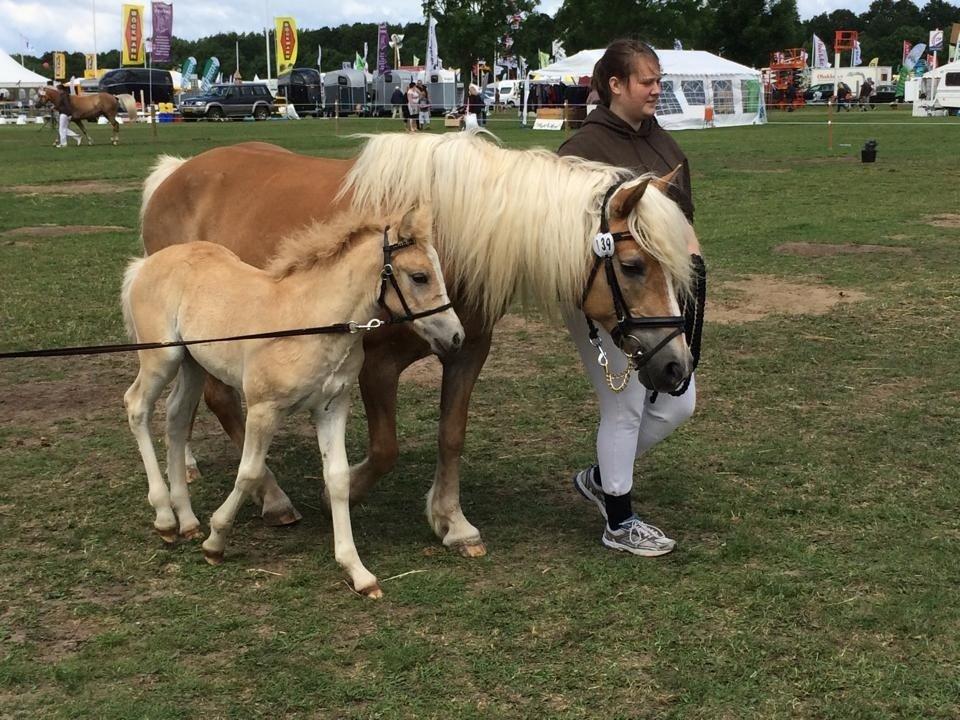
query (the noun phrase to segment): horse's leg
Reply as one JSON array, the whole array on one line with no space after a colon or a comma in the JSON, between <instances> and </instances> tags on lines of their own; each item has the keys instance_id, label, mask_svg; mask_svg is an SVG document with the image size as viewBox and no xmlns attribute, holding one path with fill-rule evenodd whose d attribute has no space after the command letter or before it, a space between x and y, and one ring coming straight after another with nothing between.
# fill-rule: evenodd
<instances>
[{"instance_id":1,"label":"horse's leg","mask_svg":"<svg viewBox=\"0 0 960 720\"><path fill-rule=\"evenodd\" d=\"M317 431L317 439L323 462L323 472L326 491L329 495L334 538L335 557L338 564L346 570L356 591L371 598L381 598L382 593L375 576L366 569L358 555L353 538L350 514L350 480L349 467L345 447L345 434L347 413L349 406L349 389L345 388L323 408L317 409L314 414Z\"/></svg>"},{"instance_id":2,"label":"horse's leg","mask_svg":"<svg viewBox=\"0 0 960 720\"><path fill-rule=\"evenodd\" d=\"M186 475L185 449L191 426L191 422L202 394L205 372L188 356L181 366L180 371L166 403L167 431L167 474L171 495L171 501L179 523L179 531L181 536L189 540L195 539L201 536L200 524L192 509Z\"/></svg>"},{"instance_id":3,"label":"horse's leg","mask_svg":"<svg viewBox=\"0 0 960 720\"><path fill-rule=\"evenodd\" d=\"M271 403L266 402L252 405L248 410L244 446L234 488L225 501L215 512L211 518L209 535L202 545L203 555L210 564L222 564L226 541L232 528L236 515L246 498L257 491L265 476L265 457L271 441L277 429L281 418Z\"/></svg>"},{"instance_id":4,"label":"horse's leg","mask_svg":"<svg viewBox=\"0 0 960 720\"><path fill-rule=\"evenodd\" d=\"M107 116L108 120L112 127L112 133L111 142L114 146L119 144L119 135L120 127L119 123L116 119L116 112L111 116Z\"/></svg>"},{"instance_id":5,"label":"horse's leg","mask_svg":"<svg viewBox=\"0 0 960 720\"><path fill-rule=\"evenodd\" d=\"M73 119L74 124L76 124L80 131L82 136L87 140L88 145L93 145L93 142L91 138L88 134L82 121L77 119Z\"/></svg>"},{"instance_id":6,"label":"horse's leg","mask_svg":"<svg viewBox=\"0 0 960 720\"><path fill-rule=\"evenodd\" d=\"M208 376L204 389L204 399L209 408L214 412L223 428L238 448L244 448L244 421L240 395L236 390ZM288 497L279 486L273 473L266 467L265 477L253 499L262 506L261 517L266 524L272 526L282 526L297 523L302 517Z\"/></svg>"},{"instance_id":7,"label":"horse's leg","mask_svg":"<svg viewBox=\"0 0 960 720\"><path fill-rule=\"evenodd\" d=\"M464 517L460 504L459 474L460 458L464 442L470 397L476 381L489 352L492 336L491 330L478 330L467 335L468 340L460 350L444 361L438 443L438 461L434 482L426 498L426 515L432 527L445 546L457 549L464 557L478 557L487 554L479 531Z\"/></svg>"},{"instance_id":8,"label":"horse's leg","mask_svg":"<svg viewBox=\"0 0 960 720\"><path fill-rule=\"evenodd\" d=\"M350 503L355 504L364 498L376 482L395 466L399 452L397 437L396 414L399 378L402 371L414 361L429 354L428 345L408 333L409 341L365 343L365 356L359 379L361 395L365 408L368 426L368 455L363 461L351 467L350 490Z\"/></svg>"},{"instance_id":9,"label":"horse's leg","mask_svg":"<svg viewBox=\"0 0 960 720\"><path fill-rule=\"evenodd\" d=\"M152 351L148 353L140 353L141 366L136 379L124 395L130 428L136 439L148 479L148 499L156 514L153 526L166 543L173 543L176 538L178 525L167 486L160 469L150 433L150 423L155 404L163 389L176 372L183 351L162 352Z\"/></svg>"}]
</instances>

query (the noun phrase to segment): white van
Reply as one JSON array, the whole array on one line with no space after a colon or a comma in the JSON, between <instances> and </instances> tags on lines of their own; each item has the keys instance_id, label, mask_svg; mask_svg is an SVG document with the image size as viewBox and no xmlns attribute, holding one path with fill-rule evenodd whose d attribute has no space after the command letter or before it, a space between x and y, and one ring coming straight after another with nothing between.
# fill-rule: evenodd
<instances>
[{"instance_id":1,"label":"white van","mask_svg":"<svg viewBox=\"0 0 960 720\"><path fill-rule=\"evenodd\" d=\"M486 86L484 90L484 102L489 106L497 102L497 93L499 93L499 104L504 106L515 107L520 104L520 97L521 93L520 88L521 81L517 80L504 80L492 83Z\"/></svg>"}]
</instances>

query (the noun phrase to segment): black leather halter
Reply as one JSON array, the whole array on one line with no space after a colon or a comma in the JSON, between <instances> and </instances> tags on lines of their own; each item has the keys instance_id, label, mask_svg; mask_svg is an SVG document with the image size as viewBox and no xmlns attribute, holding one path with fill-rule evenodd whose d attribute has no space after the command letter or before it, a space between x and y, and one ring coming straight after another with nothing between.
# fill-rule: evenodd
<instances>
[{"instance_id":1,"label":"black leather halter","mask_svg":"<svg viewBox=\"0 0 960 720\"><path fill-rule=\"evenodd\" d=\"M600 230L594 241L595 261L590 273L581 301L582 308L601 265L604 265L605 275L611 292L617 323L610 335L617 345L631 361L635 369L639 370L659 351L675 338L684 333L684 319L683 315L659 317L635 317L631 315L629 307L624 297L614 269L613 261L616 243L636 240L629 231L610 233L607 215L607 206L614 193L626 181L620 181L609 188L602 202ZM635 331L644 331L659 328L674 328L672 332L646 353L630 354L623 351L623 341ZM595 345L599 343L598 329L590 317L585 315L588 326L591 343Z\"/></svg>"},{"instance_id":2,"label":"black leather halter","mask_svg":"<svg viewBox=\"0 0 960 720\"><path fill-rule=\"evenodd\" d=\"M384 263L380 274L381 284L377 303L387 311L391 324L406 322L418 319L442 312L452 308L452 302L427 310L419 312L413 312L406 301L394 274L394 270L391 263L393 253L404 248L416 244L414 239L402 240L394 244L390 244L388 239L389 225L384 228L383 243ZM396 316L390 309L385 301L388 280L394 289L406 314L402 316Z\"/></svg>"}]
</instances>

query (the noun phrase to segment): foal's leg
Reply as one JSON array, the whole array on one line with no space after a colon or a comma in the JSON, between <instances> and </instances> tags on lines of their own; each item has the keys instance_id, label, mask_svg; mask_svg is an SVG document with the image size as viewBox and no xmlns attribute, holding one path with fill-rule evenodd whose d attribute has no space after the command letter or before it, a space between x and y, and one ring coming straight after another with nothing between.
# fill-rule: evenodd
<instances>
[{"instance_id":1,"label":"foal's leg","mask_svg":"<svg viewBox=\"0 0 960 720\"><path fill-rule=\"evenodd\" d=\"M180 535L186 539L191 540L202 536L199 522L192 509L187 481L185 458L185 447L190 432L191 422L201 396L205 373L188 355L184 361L167 401L167 475L170 487L172 505L178 519Z\"/></svg>"},{"instance_id":2,"label":"foal's leg","mask_svg":"<svg viewBox=\"0 0 960 720\"><path fill-rule=\"evenodd\" d=\"M359 558L353 539L349 505L350 485L349 467L345 447L345 435L346 421L349 404L349 389L345 388L323 408L316 410L314 414L317 430L317 438L323 462L324 481L330 501L336 560L349 574L355 590L372 598L382 598L382 593L375 576L366 569Z\"/></svg>"},{"instance_id":3,"label":"foal's leg","mask_svg":"<svg viewBox=\"0 0 960 720\"><path fill-rule=\"evenodd\" d=\"M432 527L445 546L455 548L465 557L478 557L487 554L479 530L467 521L462 512L460 501L459 467L464 441L470 397L476 381L489 352L492 336L491 330L479 330L468 335L464 347L444 361L438 441L438 461L434 482L426 498L426 515Z\"/></svg>"},{"instance_id":4,"label":"foal's leg","mask_svg":"<svg viewBox=\"0 0 960 720\"><path fill-rule=\"evenodd\" d=\"M176 538L178 524L173 509L169 492L158 463L150 432L150 424L155 404L163 389L175 374L183 351L169 350L154 350L139 352L141 365L137 377L124 396L130 427L137 441L148 479L148 500L156 512L154 527L165 542L172 543Z\"/></svg>"},{"instance_id":5,"label":"foal's leg","mask_svg":"<svg viewBox=\"0 0 960 720\"><path fill-rule=\"evenodd\" d=\"M231 530L237 513L245 498L256 492L264 479L266 469L265 458L267 450L279 424L281 418L275 407L269 402L253 404L248 410L244 446L234 488L226 500L214 513L210 522L210 535L202 545L203 554L210 564L219 564L223 562L223 556L227 538Z\"/></svg>"},{"instance_id":6,"label":"foal's leg","mask_svg":"<svg viewBox=\"0 0 960 720\"><path fill-rule=\"evenodd\" d=\"M204 399L209 408L214 412L225 431L238 448L244 448L244 418L239 392L212 377L208 376L204 389ZM254 496L254 501L261 505L261 516L265 524L272 526L282 526L294 524L303 518L288 497L279 486L272 471L267 468L265 478Z\"/></svg>"}]
</instances>

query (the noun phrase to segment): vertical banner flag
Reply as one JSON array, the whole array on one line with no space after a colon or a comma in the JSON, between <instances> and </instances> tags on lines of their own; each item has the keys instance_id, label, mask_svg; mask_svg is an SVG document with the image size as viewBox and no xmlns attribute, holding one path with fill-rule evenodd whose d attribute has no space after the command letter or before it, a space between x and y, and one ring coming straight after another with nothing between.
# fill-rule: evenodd
<instances>
[{"instance_id":1,"label":"vertical banner flag","mask_svg":"<svg viewBox=\"0 0 960 720\"><path fill-rule=\"evenodd\" d=\"M66 71L65 52L54 52L54 80L66 80Z\"/></svg>"},{"instance_id":2,"label":"vertical banner flag","mask_svg":"<svg viewBox=\"0 0 960 720\"><path fill-rule=\"evenodd\" d=\"M814 68L826 68L830 67L829 57L825 43L815 34L813 34L813 46Z\"/></svg>"},{"instance_id":3,"label":"vertical banner flag","mask_svg":"<svg viewBox=\"0 0 960 720\"><path fill-rule=\"evenodd\" d=\"M196 58L190 55L183 63L181 67L181 73L184 83L189 83L193 76L196 70L197 64Z\"/></svg>"},{"instance_id":4,"label":"vertical banner flag","mask_svg":"<svg viewBox=\"0 0 960 720\"><path fill-rule=\"evenodd\" d=\"M322 53L322 48L319 44L318 46L317 67L319 71L321 69Z\"/></svg>"},{"instance_id":5,"label":"vertical banner flag","mask_svg":"<svg viewBox=\"0 0 960 720\"><path fill-rule=\"evenodd\" d=\"M558 40L553 40L551 44L551 53L555 61L560 61L566 59L566 54L565 50L563 46L563 42Z\"/></svg>"},{"instance_id":6,"label":"vertical banner flag","mask_svg":"<svg viewBox=\"0 0 960 720\"><path fill-rule=\"evenodd\" d=\"M673 49L678 51L682 51L683 49L682 43L680 39L676 38L675 37L673 45Z\"/></svg>"},{"instance_id":7,"label":"vertical banner flag","mask_svg":"<svg viewBox=\"0 0 960 720\"><path fill-rule=\"evenodd\" d=\"M368 53L368 44L365 40L363 47L363 65L362 70L367 71L369 66L367 61Z\"/></svg>"},{"instance_id":8,"label":"vertical banner flag","mask_svg":"<svg viewBox=\"0 0 960 720\"><path fill-rule=\"evenodd\" d=\"M171 47L173 16L173 7L172 3L152 1L152 60L156 62L165 63L171 62Z\"/></svg>"},{"instance_id":9,"label":"vertical banner flag","mask_svg":"<svg viewBox=\"0 0 960 720\"><path fill-rule=\"evenodd\" d=\"M364 70L364 61L359 52L355 52L355 58L353 68L356 70Z\"/></svg>"},{"instance_id":10,"label":"vertical banner flag","mask_svg":"<svg viewBox=\"0 0 960 720\"><path fill-rule=\"evenodd\" d=\"M144 49L144 6L124 4L122 8L122 37L121 41L122 51L121 65L141 65L145 62Z\"/></svg>"},{"instance_id":11,"label":"vertical banner flag","mask_svg":"<svg viewBox=\"0 0 960 720\"><path fill-rule=\"evenodd\" d=\"M878 57L874 57L868 64L868 66L874 68L878 67L879 58Z\"/></svg>"},{"instance_id":12,"label":"vertical banner flag","mask_svg":"<svg viewBox=\"0 0 960 720\"><path fill-rule=\"evenodd\" d=\"M548 53L538 50L538 54L539 66L541 69L545 67L550 64L550 62Z\"/></svg>"},{"instance_id":13,"label":"vertical banner flag","mask_svg":"<svg viewBox=\"0 0 960 720\"><path fill-rule=\"evenodd\" d=\"M437 23L436 18L428 17L428 32L426 54L426 61L425 70L430 71L440 69L436 31Z\"/></svg>"},{"instance_id":14,"label":"vertical banner flag","mask_svg":"<svg viewBox=\"0 0 960 720\"><path fill-rule=\"evenodd\" d=\"M200 88L203 93L208 92L216 77L220 67L220 60L216 57L211 57L206 62L204 66L200 84Z\"/></svg>"},{"instance_id":15,"label":"vertical banner flag","mask_svg":"<svg viewBox=\"0 0 960 720\"><path fill-rule=\"evenodd\" d=\"M84 55L85 63L84 78L96 78L96 54L92 53L88 53Z\"/></svg>"},{"instance_id":16,"label":"vertical banner flag","mask_svg":"<svg viewBox=\"0 0 960 720\"><path fill-rule=\"evenodd\" d=\"M944 38L943 30L937 29L929 32L928 50L932 52L943 50Z\"/></svg>"},{"instance_id":17,"label":"vertical banner flag","mask_svg":"<svg viewBox=\"0 0 960 720\"><path fill-rule=\"evenodd\" d=\"M381 74L390 69L389 62L389 39L387 25L381 22L378 27L377 72Z\"/></svg>"},{"instance_id":18,"label":"vertical banner flag","mask_svg":"<svg viewBox=\"0 0 960 720\"><path fill-rule=\"evenodd\" d=\"M921 42L914 44L905 57L903 61L903 66L908 70L913 70L923 55L926 49L926 44Z\"/></svg>"},{"instance_id":19,"label":"vertical banner flag","mask_svg":"<svg viewBox=\"0 0 960 720\"><path fill-rule=\"evenodd\" d=\"M855 41L851 56L851 67L860 66L862 63L861 50L859 41Z\"/></svg>"},{"instance_id":20,"label":"vertical banner flag","mask_svg":"<svg viewBox=\"0 0 960 720\"><path fill-rule=\"evenodd\" d=\"M905 64L908 56L909 56L912 46L912 44L908 41L903 41L902 54L902 58L901 65Z\"/></svg>"},{"instance_id":21,"label":"vertical banner flag","mask_svg":"<svg viewBox=\"0 0 960 720\"><path fill-rule=\"evenodd\" d=\"M276 63L278 76L289 72L296 64L298 45L296 25L293 17L275 17Z\"/></svg>"}]
</instances>

